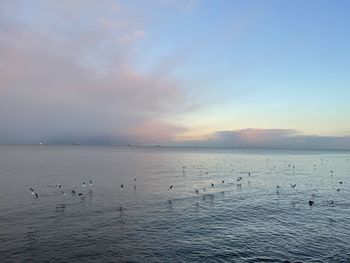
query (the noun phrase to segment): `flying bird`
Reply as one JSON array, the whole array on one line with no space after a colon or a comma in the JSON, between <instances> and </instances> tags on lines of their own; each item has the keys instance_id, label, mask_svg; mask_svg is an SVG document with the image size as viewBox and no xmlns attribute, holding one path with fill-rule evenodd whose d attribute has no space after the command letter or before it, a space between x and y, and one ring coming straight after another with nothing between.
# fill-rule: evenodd
<instances>
[{"instance_id":1,"label":"flying bird","mask_svg":"<svg viewBox=\"0 0 350 263\"><path fill-rule=\"evenodd\" d=\"M29 188L29 190L30 190L32 195L34 195L35 199L38 199L38 195L34 190L33 188Z\"/></svg>"},{"instance_id":2,"label":"flying bird","mask_svg":"<svg viewBox=\"0 0 350 263\"><path fill-rule=\"evenodd\" d=\"M295 188L296 186L296 184L292 185L294 184L290 184L292 188Z\"/></svg>"}]
</instances>

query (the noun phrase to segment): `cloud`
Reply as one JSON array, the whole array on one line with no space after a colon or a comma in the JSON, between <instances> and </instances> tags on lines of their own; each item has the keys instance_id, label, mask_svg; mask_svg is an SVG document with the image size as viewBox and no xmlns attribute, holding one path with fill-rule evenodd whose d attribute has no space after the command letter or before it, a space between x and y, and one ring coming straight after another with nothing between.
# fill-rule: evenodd
<instances>
[{"instance_id":1,"label":"cloud","mask_svg":"<svg viewBox=\"0 0 350 263\"><path fill-rule=\"evenodd\" d=\"M110 11L110 2L89 1L84 10L78 10L75 1L36 2L36 6L48 16L52 13L52 19L43 26L44 21L36 21L32 18L23 21L22 17L30 16L22 5L23 2L13 1L0 5L0 58L0 143L34 143L40 141L52 143L70 143L74 142L95 143L146 143L153 142L158 138L170 140L185 128L171 123L171 118L188 111L187 95L178 82L165 76L156 76L137 72L132 66L134 47L138 40L146 36L145 30L124 19L122 21L100 16ZM96 6L98 15L89 14ZM115 12L119 12L121 6L115 6ZM82 17L90 22L82 24ZM58 15L52 11L59 9ZM3 15L5 11L13 14Z\"/></svg>"},{"instance_id":2,"label":"cloud","mask_svg":"<svg viewBox=\"0 0 350 263\"><path fill-rule=\"evenodd\" d=\"M141 144L148 143L157 144L160 142L164 142L166 143L173 140L177 133L181 133L187 131L187 128L178 126L168 122L151 119L149 120L145 120L129 130L128 131L128 135L133 137L137 143Z\"/></svg>"},{"instance_id":3,"label":"cloud","mask_svg":"<svg viewBox=\"0 0 350 263\"><path fill-rule=\"evenodd\" d=\"M178 9L185 11L189 11L193 10L196 6L200 4L200 0L158 0L162 3L165 4L170 5Z\"/></svg>"},{"instance_id":4,"label":"cloud","mask_svg":"<svg viewBox=\"0 0 350 263\"><path fill-rule=\"evenodd\" d=\"M329 149L350 150L350 136L344 136L340 137L330 136L304 135L293 129L240 129L242 130L221 131L217 131L204 137L203 139L179 142L176 144L195 146L231 147L256 148L276 148L299 149Z\"/></svg>"}]
</instances>

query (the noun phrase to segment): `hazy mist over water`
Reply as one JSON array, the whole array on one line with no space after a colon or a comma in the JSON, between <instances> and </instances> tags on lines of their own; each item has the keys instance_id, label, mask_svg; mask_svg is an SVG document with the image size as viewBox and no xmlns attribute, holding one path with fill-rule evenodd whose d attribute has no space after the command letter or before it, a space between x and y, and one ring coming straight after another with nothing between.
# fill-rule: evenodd
<instances>
[{"instance_id":1,"label":"hazy mist over water","mask_svg":"<svg viewBox=\"0 0 350 263\"><path fill-rule=\"evenodd\" d=\"M350 183L349 179L350 161L350 151L310 151L222 149L198 148L154 147L46 146L13 146L1 145L0 153L0 262L285 262L348 262L350 258ZM32 188L40 196L36 200L28 188ZM314 206L309 206L309 200L314 201ZM289 184L297 184L294 189ZM77 194L70 193L74 188ZM88 185L91 178L93 185ZM56 189L58 183L62 188Z\"/></svg>"}]
</instances>

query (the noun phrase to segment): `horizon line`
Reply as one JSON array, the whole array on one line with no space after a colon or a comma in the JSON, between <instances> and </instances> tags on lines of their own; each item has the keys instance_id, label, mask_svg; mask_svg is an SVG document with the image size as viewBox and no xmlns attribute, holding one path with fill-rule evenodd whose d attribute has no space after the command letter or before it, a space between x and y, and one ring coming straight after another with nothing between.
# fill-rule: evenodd
<instances>
[{"instance_id":1,"label":"horizon line","mask_svg":"<svg viewBox=\"0 0 350 263\"><path fill-rule=\"evenodd\" d=\"M160 144L148 145L126 144L82 144L72 143L70 144L66 143L58 144L42 143L44 144L36 143L0 143L0 146L73 146L77 147L80 146L113 147L121 147L148 148L146 147L153 148L181 148L216 149L230 149L235 150L233 149L242 150L286 150L301 151L299 150L306 151L332 151L349 152L350 148L345 149L327 148L299 148L277 147L252 147L246 146L248 147L226 146L220 146L210 145L212 146L204 145L164 145Z\"/></svg>"}]
</instances>

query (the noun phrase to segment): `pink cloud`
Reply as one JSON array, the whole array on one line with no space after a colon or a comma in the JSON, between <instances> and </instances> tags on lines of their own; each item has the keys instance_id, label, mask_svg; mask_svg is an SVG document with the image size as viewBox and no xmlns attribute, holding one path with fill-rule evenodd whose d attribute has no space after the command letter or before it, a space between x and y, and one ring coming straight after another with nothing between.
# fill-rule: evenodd
<instances>
[{"instance_id":1,"label":"pink cloud","mask_svg":"<svg viewBox=\"0 0 350 263\"><path fill-rule=\"evenodd\" d=\"M187 95L177 82L165 76L148 75L137 72L131 65L133 46L138 39L144 37L145 33L143 29L135 28L125 20L119 23L98 17L92 24L80 32L77 27L77 34L63 34L59 28L57 31L35 30L12 17L6 17L6 23L0 24L0 107L0 142L35 142L44 140L51 141L59 140L68 141L61 138L74 138L74 140L93 138L97 142L99 137L113 141L113 138L126 140L131 139L141 142L153 141L157 137L164 139L172 138L177 132L181 132L183 128L171 123L171 117L187 111ZM71 22L77 19L69 10L69 15L63 17ZM118 38L131 36L130 41L119 43ZM63 13L70 3L64 2L61 7ZM93 7L94 1L90 1L88 10ZM49 21L54 25L59 25L58 21ZM46 7L48 12L52 6Z\"/></svg>"},{"instance_id":2,"label":"pink cloud","mask_svg":"<svg viewBox=\"0 0 350 263\"><path fill-rule=\"evenodd\" d=\"M151 143L155 143L155 144L160 142L164 143L168 143L176 138L177 134L188 130L184 127L182 127L165 121L154 119L149 119L139 123L137 126L131 128L127 133L136 138L140 138L140 142L148 144Z\"/></svg>"}]
</instances>

